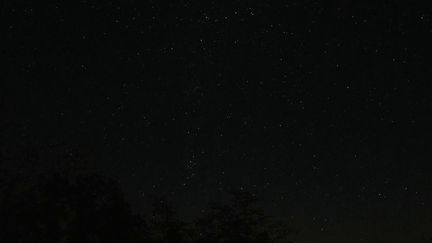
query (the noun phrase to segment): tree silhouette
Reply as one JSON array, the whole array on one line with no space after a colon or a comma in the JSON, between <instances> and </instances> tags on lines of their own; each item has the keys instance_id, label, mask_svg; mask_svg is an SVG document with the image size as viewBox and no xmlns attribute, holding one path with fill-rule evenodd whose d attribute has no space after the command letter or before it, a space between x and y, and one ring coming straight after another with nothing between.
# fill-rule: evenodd
<instances>
[{"instance_id":1,"label":"tree silhouette","mask_svg":"<svg viewBox=\"0 0 432 243\"><path fill-rule=\"evenodd\" d=\"M257 205L257 198L255 194L242 190L233 192L231 201L225 204L212 204L205 214L192 223L185 223L178 218L176 211L165 198L155 197L149 217L133 214L118 184L115 180L89 172L85 167L86 162L70 149L45 147L41 145L5 146L0 151L0 208L0 242L15 243L29 242L34 243L56 242L63 243L103 243L129 242L134 243L205 243L224 243L239 242L252 243L289 242L286 237L292 233L285 225L271 221Z\"/></svg>"},{"instance_id":2,"label":"tree silhouette","mask_svg":"<svg viewBox=\"0 0 432 243\"><path fill-rule=\"evenodd\" d=\"M247 191L241 190L232 193L232 199L229 204L222 205L220 204L214 204L207 213L196 221L196 225L198 232L198 237L197 242L215 242L219 243L246 242L256 243L276 242L272 235L272 228L270 230L266 215L256 205L257 199L256 195Z\"/></svg>"},{"instance_id":3,"label":"tree silhouette","mask_svg":"<svg viewBox=\"0 0 432 243\"><path fill-rule=\"evenodd\" d=\"M56 174L49 178L41 178L38 183L29 190L19 190L22 194L2 198L1 225L2 232L0 238L1 242L133 242L137 242L139 234L145 234L144 223L131 213L128 204L124 201L123 196L115 181L107 178L95 175L80 176L72 180L59 174Z\"/></svg>"},{"instance_id":4,"label":"tree silhouette","mask_svg":"<svg viewBox=\"0 0 432 243\"><path fill-rule=\"evenodd\" d=\"M165 243L186 242L190 240L190 233L185 223L178 219L176 212L166 199L159 197L155 197L153 201L153 207L150 219L149 227L150 227L152 234L152 242L161 242Z\"/></svg>"}]
</instances>

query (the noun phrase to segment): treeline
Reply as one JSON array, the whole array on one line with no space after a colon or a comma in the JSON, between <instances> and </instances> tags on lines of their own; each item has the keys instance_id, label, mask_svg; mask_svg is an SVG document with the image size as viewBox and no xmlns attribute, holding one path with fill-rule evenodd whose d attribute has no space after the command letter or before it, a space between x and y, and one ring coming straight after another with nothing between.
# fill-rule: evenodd
<instances>
[{"instance_id":1,"label":"treeline","mask_svg":"<svg viewBox=\"0 0 432 243\"><path fill-rule=\"evenodd\" d=\"M1 178L0 197L0 242L16 243L21 242L58 242L62 243L79 242L102 242L107 243L111 242L188 243L208 243L255 242L260 243L275 242L290 242L287 237L292 233L290 229L281 223L274 222L268 217L256 205L257 199L254 194L246 191L236 191L232 193L230 202L223 204L216 203L209 206L205 213L192 222L185 222L179 219L174 208L163 198L153 200L152 210L148 215L134 214L125 200L123 194L115 180L94 174L84 174L73 176L60 173L55 173L51 175L18 177L14 180Z\"/></svg>"}]
</instances>

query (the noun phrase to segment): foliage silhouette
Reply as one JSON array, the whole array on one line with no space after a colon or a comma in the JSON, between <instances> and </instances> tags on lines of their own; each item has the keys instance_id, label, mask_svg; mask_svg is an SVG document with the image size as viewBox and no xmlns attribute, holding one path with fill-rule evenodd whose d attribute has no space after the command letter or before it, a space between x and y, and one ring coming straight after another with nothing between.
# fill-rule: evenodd
<instances>
[{"instance_id":1,"label":"foliage silhouette","mask_svg":"<svg viewBox=\"0 0 432 243\"><path fill-rule=\"evenodd\" d=\"M269 218L265 216L263 211L256 206L257 198L255 194L244 190L240 190L232 192L232 198L230 203L222 205L220 204L213 204L206 214L198 219L196 222L196 226L198 230L198 238L197 242L231 243L238 242L264 243L271 242L287 242L283 238L276 234L275 228L270 223ZM291 233L290 231L286 231L287 233Z\"/></svg>"},{"instance_id":2,"label":"foliage silhouette","mask_svg":"<svg viewBox=\"0 0 432 243\"><path fill-rule=\"evenodd\" d=\"M49 178L41 178L38 183L30 188L20 187L13 189L20 194L2 193L1 201L1 225L0 242L7 242L133 242L138 240L138 234L145 234L144 223L131 213L129 206L124 200L121 192L115 181L104 177L93 175L81 176L72 180L59 174L55 174Z\"/></svg>"},{"instance_id":3,"label":"foliage silhouette","mask_svg":"<svg viewBox=\"0 0 432 243\"><path fill-rule=\"evenodd\" d=\"M153 209L148 219L141 215L134 215L125 201L121 190L114 180L94 174L81 175L73 177L58 173L48 177L42 177L38 179L36 184L28 185L24 182L1 192L0 228L0 241L13 243L24 242L60 242L64 243L77 242L102 242L113 243L117 242L184 243L190 242L197 243L203 242L216 243L247 242L255 243L286 242L277 237L273 228L268 219L256 205L257 198L254 194L244 191L235 192L229 204L214 204L208 209L206 214L200 217L192 224L187 224L178 218L176 212L166 199L156 197L153 201Z\"/></svg>"},{"instance_id":4,"label":"foliage silhouette","mask_svg":"<svg viewBox=\"0 0 432 243\"><path fill-rule=\"evenodd\" d=\"M137 243L216 243L247 242L254 243L287 242L284 237L292 233L287 228L276 225L256 206L257 198L255 194L245 191L236 191L232 193L232 199L228 204L212 204L203 216L198 218L192 223L186 223L179 219L175 209L166 199L159 197L153 199L152 210L147 218L141 214L133 214L118 184L115 180L89 172L83 167L84 161L78 157L69 156L73 153L67 152L66 156L59 152L60 156L52 153L50 148L46 149L38 147L31 149L24 146L16 149L16 153L3 149L0 157L4 159L0 167L0 242L17 243L44 243L49 242L76 243L118 243L128 242ZM39 163L44 163L44 168L38 168Z\"/></svg>"},{"instance_id":5,"label":"foliage silhouette","mask_svg":"<svg viewBox=\"0 0 432 243\"><path fill-rule=\"evenodd\" d=\"M151 215L149 221L149 227L151 230L151 236L152 242L162 242L166 243L185 242L190 242L191 233L186 223L177 218L177 214L173 207L169 203L167 200L161 197L154 197L153 200L152 210Z\"/></svg>"}]
</instances>

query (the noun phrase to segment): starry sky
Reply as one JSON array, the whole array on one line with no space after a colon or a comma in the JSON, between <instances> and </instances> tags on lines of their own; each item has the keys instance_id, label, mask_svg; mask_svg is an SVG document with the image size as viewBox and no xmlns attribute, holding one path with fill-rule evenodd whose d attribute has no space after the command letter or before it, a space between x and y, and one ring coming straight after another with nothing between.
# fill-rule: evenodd
<instances>
[{"instance_id":1,"label":"starry sky","mask_svg":"<svg viewBox=\"0 0 432 243\"><path fill-rule=\"evenodd\" d=\"M257 191L263 207L269 214L286 219L303 230L297 242L368 242L391 239L395 242L425 242L432 227L432 186L431 145L427 117L431 110L431 70L432 16L428 8L417 3L402 4L395 1L282 1L134 1L99 1L83 0L72 3L61 1L48 1L43 4L33 1L3 1L1 8L3 34L1 51L4 61L1 86L2 146L11 150L28 146L42 154L66 154L81 158L94 170L118 179L131 205L138 211L145 211L150 195L164 195L176 204L182 217L188 220L198 215L208 202L224 199L231 189ZM37 168L46 170L43 160Z\"/></svg>"}]
</instances>

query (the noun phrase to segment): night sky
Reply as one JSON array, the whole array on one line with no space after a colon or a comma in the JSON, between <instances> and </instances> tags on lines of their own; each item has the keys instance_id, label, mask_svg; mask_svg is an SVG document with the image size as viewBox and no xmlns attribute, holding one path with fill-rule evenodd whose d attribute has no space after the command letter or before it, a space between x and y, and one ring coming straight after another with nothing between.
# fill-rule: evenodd
<instances>
[{"instance_id":1,"label":"night sky","mask_svg":"<svg viewBox=\"0 0 432 243\"><path fill-rule=\"evenodd\" d=\"M285 219L302 230L295 242L395 242L424 242L432 236L432 191L431 138L427 118L431 111L431 69L432 17L430 9L413 2L402 4L390 1L296 1L170 1L99 1L83 0L78 2L52 1L41 3L34 1L2 1L1 57L3 61L1 91L1 148L11 154L30 150L39 156L38 171L50 170L45 158L66 155L86 162L86 167L119 180L129 202L136 211L146 211L149 197L155 194L169 198L178 208L180 216L187 220L199 215L208 202L222 200L234 189L254 191L258 194L263 208L271 215Z\"/></svg>"}]
</instances>

